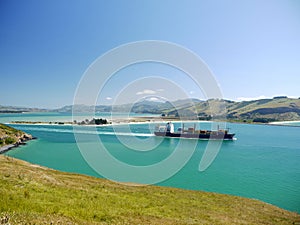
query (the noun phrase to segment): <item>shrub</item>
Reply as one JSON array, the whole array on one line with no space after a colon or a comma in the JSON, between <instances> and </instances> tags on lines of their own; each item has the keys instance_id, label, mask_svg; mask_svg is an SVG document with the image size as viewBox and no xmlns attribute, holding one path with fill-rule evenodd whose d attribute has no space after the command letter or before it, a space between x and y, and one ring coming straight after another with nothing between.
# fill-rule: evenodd
<instances>
[{"instance_id":1,"label":"shrub","mask_svg":"<svg viewBox=\"0 0 300 225\"><path fill-rule=\"evenodd\" d=\"M252 120L254 121L252 122L265 123L273 122L276 120L272 118L256 118Z\"/></svg>"},{"instance_id":2,"label":"shrub","mask_svg":"<svg viewBox=\"0 0 300 225\"><path fill-rule=\"evenodd\" d=\"M99 125L106 124L107 124L107 120L105 119L95 119L95 124Z\"/></svg>"},{"instance_id":3,"label":"shrub","mask_svg":"<svg viewBox=\"0 0 300 225\"><path fill-rule=\"evenodd\" d=\"M16 139L11 137L7 137L6 139L5 137L5 144L12 144L16 142Z\"/></svg>"}]
</instances>

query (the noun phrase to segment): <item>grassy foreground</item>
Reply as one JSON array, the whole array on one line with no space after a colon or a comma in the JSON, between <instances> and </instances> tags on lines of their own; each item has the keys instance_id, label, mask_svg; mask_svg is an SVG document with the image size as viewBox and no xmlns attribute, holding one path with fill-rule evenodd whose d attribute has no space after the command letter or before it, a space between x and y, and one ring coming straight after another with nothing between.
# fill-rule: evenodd
<instances>
[{"instance_id":1,"label":"grassy foreground","mask_svg":"<svg viewBox=\"0 0 300 225\"><path fill-rule=\"evenodd\" d=\"M149 186L127 186L96 178L80 175L60 172L28 163L23 161L0 155L0 224L128 224L300 224L300 215L279 208L259 201L233 196L195 191L190 191L172 188Z\"/></svg>"}]
</instances>

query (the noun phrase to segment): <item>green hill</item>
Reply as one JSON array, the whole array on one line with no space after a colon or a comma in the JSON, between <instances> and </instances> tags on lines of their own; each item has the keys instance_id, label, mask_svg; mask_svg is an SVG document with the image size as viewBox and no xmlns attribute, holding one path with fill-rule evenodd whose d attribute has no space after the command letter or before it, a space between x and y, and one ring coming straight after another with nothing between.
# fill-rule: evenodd
<instances>
[{"instance_id":1,"label":"green hill","mask_svg":"<svg viewBox=\"0 0 300 225\"><path fill-rule=\"evenodd\" d=\"M211 119L228 119L232 121L259 122L284 121L291 120L300 120L300 98L290 98L283 96L279 96L271 99L262 99L250 101L235 102L235 101L220 99L211 99L204 101L197 99L185 99L173 101L158 102L146 100L139 101L133 104L127 104L110 106L106 105L89 106L85 105L75 105L75 112L93 112L94 110L97 112L121 112L144 113L163 114L172 117L179 117L190 119L210 120ZM74 106L70 105L55 110L35 109L31 109L27 108L22 110L32 111L64 112L71 113ZM8 107L0 106L0 113L12 111L21 110L23 108L13 107Z\"/></svg>"},{"instance_id":2,"label":"green hill","mask_svg":"<svg viewBox=\"0 0 300 225\"><path fill-rule=\"evenodd\" d=\"M281 97L276 97L272 99L264 99L234 104L228 106L228 110L230 115L234 118L250 119L261 118L267 118L279 121L282 120L296 120L300 119L300 99L296 99Z\"/></svg>"},{"instance_id":3,"label":"green hill","mask_svg":"<svg viewBox=\"0 0 300 225\"><path fill-rule=\"evenodd\" d=\"M288 120L300 120L300 99L290 98L283 96L279 96L272 99L263 99L248 101L237 102L223 99L210 99L206 101L202 101L197 99L186 99L169 102L159 102L143 101L133 104L127 104L113 107L115 111L129 111L137 113L149 113L164 114L173 117L178 117L190 119L198 119L202 120L219 119L223 120L228 119L232 121L259 122L285 121ZM100 109L101 112L101 106L97 106L96 109Z\"/></svg>"},{"instance_id":4,"label":"green hill","mask_svg":"<svg viewBox=\"0 0 300 225\"><path fill-rule=\"evenodd\" d=\"M163 111L163 113L170 115L175 115L180 111L179 115L188 116L201 119L222 119L226 118L233 121L245 120L248 122L256 121L261 122L282 121L287 120L300 120L300 99L296 99L284 97L276 97L272 99L264 99L249 101L237 102L226 100L211 99L206 101L198 102L191 106L186 107L182 106L174 107Z\"/></svg>"},{"instance_id":5,"label":"green hill","mask_svg":"<svg viewBox=\"0 0 300 225\"><path fill-rule=\"evenodd\" d=\"M1 155L0 160L1 167L0 174L0 224L173 224L271 224L300 224L300 214L290 212L260 201L227 195L154 186L128 186L101 179L80 175L61 172L30 164L26 162Z\"/></svg>"}]
</instances>

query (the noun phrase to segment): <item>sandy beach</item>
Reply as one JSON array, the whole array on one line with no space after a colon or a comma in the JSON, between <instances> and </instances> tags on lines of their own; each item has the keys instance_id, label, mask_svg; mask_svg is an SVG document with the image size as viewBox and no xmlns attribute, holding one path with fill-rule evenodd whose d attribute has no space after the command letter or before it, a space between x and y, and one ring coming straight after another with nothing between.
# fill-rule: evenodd
<instances>
[{"instance_id":1,"label":"sandy beach","mask_svg":"<svg viewBox=\"0 0 300 225\"><path fill-rule=\"evenodd\" d=\"M180 120L177 118L172 119L170 118L165 119L165 118L150 117L144 118L139 117L135 118L121 119L110 120L108 124L99 124L101 125L93 124L77 124L70 122L55 122L35 121L14 121L4 124L11 125L19 124L22 125L33 125L54 126L84 126L103 127L108 126L126 125L130 124L132 125L141 124L164 124L168 122L179 123L199 123L197 122L206 123L215 122L217 121L193 120ZM220 123L226 123L226 121L222 122Z\"/></svg>"},{"instance_id":2,"label":"sandy beach","mask_svg":"<svg viewBox=\"0 0 300 225\"><path fill-rule=\"evenodd\" d=\"M283 121L271 122L268 124L277 124L275 125L287 124L300 123L299 119L298 121Z\"/></svg>"}]
</instances>

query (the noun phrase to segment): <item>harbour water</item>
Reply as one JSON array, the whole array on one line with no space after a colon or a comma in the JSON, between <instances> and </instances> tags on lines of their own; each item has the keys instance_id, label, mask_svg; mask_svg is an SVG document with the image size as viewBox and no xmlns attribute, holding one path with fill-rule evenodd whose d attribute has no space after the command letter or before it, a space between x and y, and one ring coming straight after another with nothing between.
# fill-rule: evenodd
<instances>
[{"instance_id":1,"label":"harbour water","mask_svg":"<svg viewBox=\"0 0 300 225\"><path fill-rule=\"evenodd\" d=\"M293 211L300 213L300 134L300 127L290 126L278 126L237 124L229 123L230 131L236 133L236 141L224 141L215 159L207 169L201 172L199 170L199 164L207 147L208 141L198 141L192 156L180 171L171 177L156 184L162 186L168 186L193 190L201 190L235 195L257 199ZM76 143L73 127L68 125L24 125L16 124L11 126L29 133L38 138L25 145L7 152L6 154L29 162L64 171L85 174L102 178L102 175L93 170L83 157ZM131 135L126 131L126 126L119 125L118 132L124 139L114 133L114 129L109 126L101 127L91 130L86 127L82 127L74 131L86 135L88 141L89 135L97 135L113 157L127 164L138 166L152 165L166 159L175 151L181 139L171 138L162 138L153 136L152 131L155 125L143 124L132 124L129 129L137 135ZM155 146L152 150L139 151L133 150L123 142L133 143L137 140L144 140L145 146L149 144ZM47 118L47 121L62 121L61 115L50 115L41 114L36 121ZM7 116L1 115L0 122L9 122L14 115ZM204 129L209 129L212 124L207 122L197 124ZM20 116L18 120L32 120L35 115L27 115L27 118ZM175 123L175 128L181 125Z\"/></svg>"}]
</instances>

